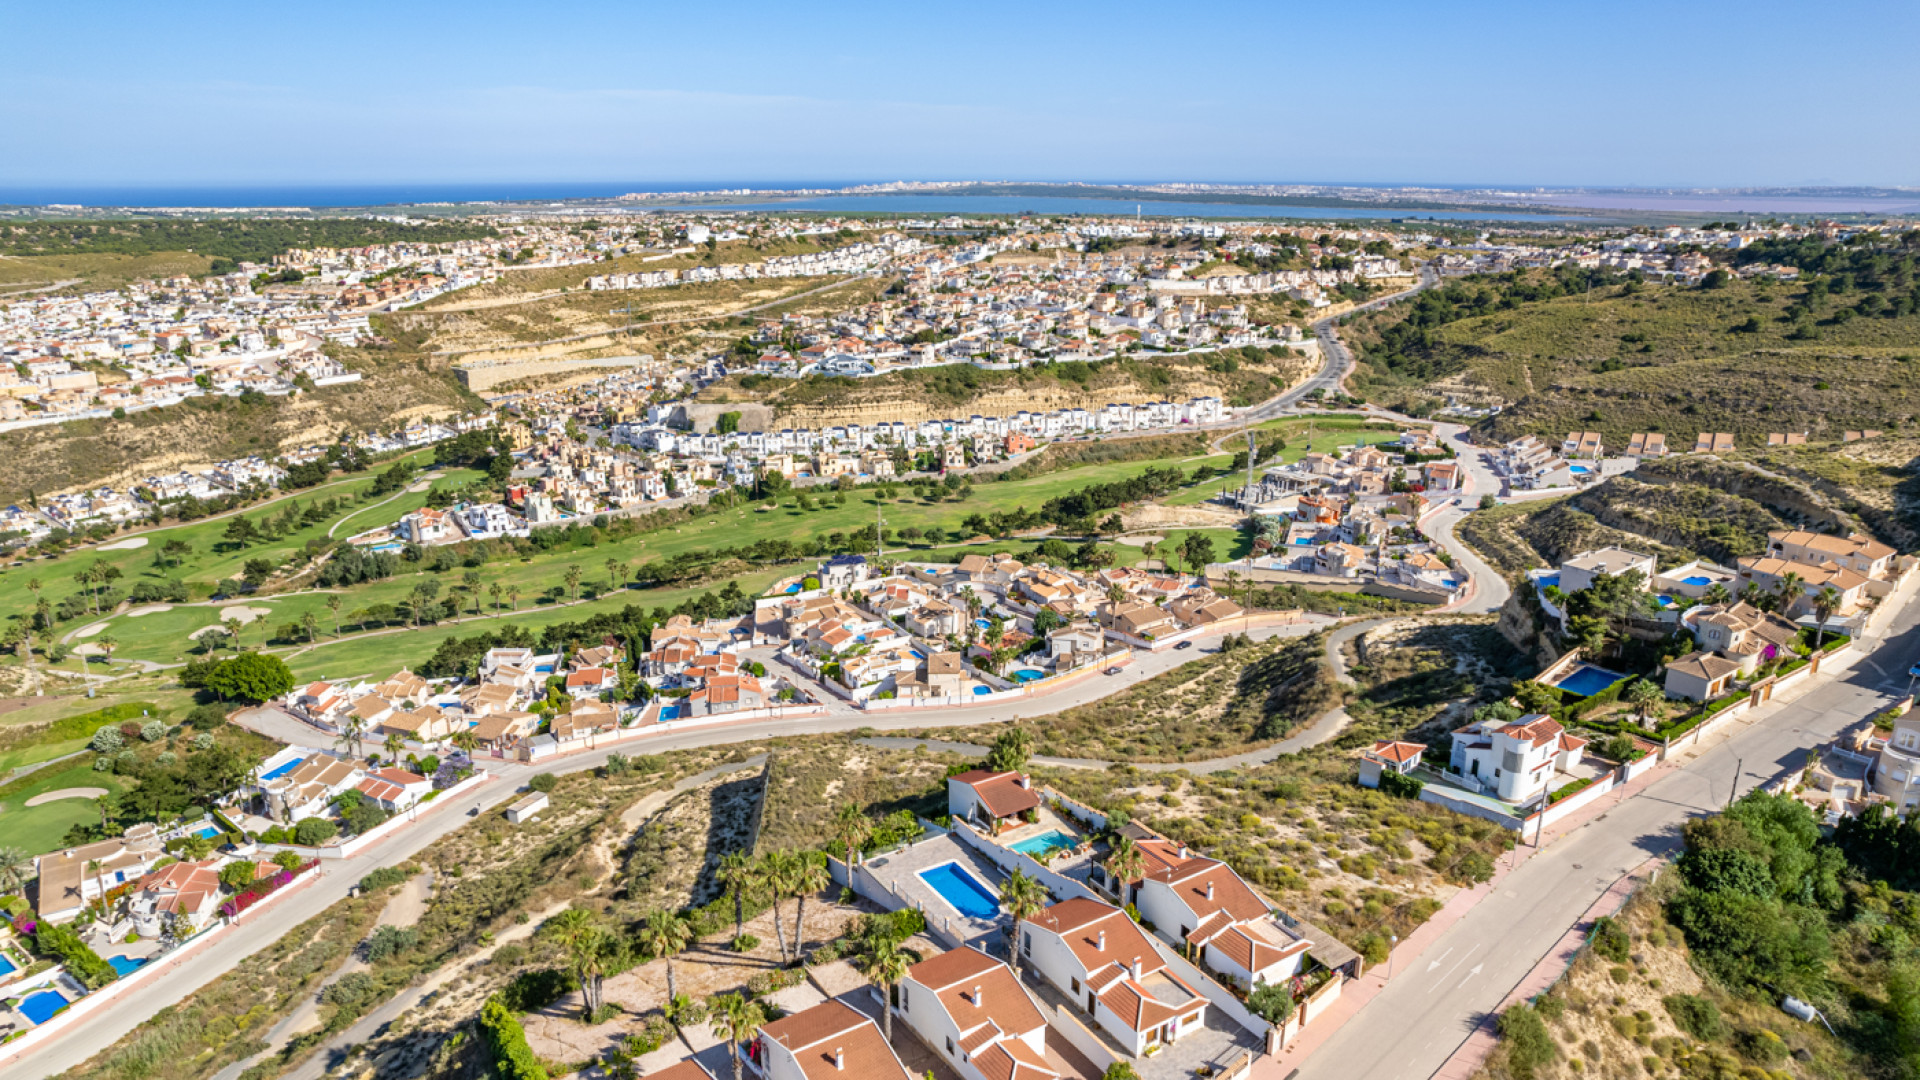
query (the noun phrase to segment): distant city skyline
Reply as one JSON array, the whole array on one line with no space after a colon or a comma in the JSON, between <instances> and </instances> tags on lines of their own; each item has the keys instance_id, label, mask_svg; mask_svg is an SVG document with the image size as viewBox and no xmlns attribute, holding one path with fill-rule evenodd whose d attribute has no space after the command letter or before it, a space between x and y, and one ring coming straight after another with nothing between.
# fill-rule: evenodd
<instances>
[{"instance_id":1,"label":"distant city skyline","mask_svg":"<svg viewBox=\"0 0 1920 1080\"><path fill-rule=\"evenodd\" d=\"M1226 2L1192 14L1141 4L971 5L963 9L745 3L721 9L576 2L530 9L489 0L439 9L344 1L317 19L308 11L253 5L14 5L0 15L0 34L20 44L0 74L0 189L373 185L663 185L755 176L828 186L850 178L1175 177L1199 180L1395 185L1712 187L1920 185L1920 112L1911 108L1908 45L1920 28L1920 4L1846 0L1816 16L1778 2L1422 5L1390 0L1356 13L1312 6Z\"/></svg>"}]
</instances>

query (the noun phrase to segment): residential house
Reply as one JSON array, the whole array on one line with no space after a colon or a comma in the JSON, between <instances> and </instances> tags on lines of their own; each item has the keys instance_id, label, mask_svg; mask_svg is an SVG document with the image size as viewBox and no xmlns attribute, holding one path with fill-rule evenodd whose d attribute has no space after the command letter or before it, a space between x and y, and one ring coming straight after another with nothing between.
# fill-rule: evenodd
<instances>
[{"instance_id":1,"label":"residential house","mask_svg":"<svg viewBox=\"0 0 1920 1080\"><path fill-rule=\"evenodd\" d=\"M930 957L910 967L899 989L899 1013L913 1033L965 1080L1045 1080L1062 1076L1046 1059L1046 1016L1006 964L968 946Z\"/></svg>"},{"instance_id":2,"label":"residential house","mask_svg":"<svg viewBox=\"0 0 1920 1080\"><path fill-rule=\"evenodd\" d=\"M1021 955L1038 974L1079 1007L1132 1057L1141 1057L1203 1026L1208 1000L1171 970L1147 933L1122 910L1089 898L1074 898L1053 905L1019 926Z\"/></svg>"},{"instance_id":3,"label":"residential house","mask_svg":"<svg viewBox=\"0 0 1920 1080\"><path fill-rule=\"evenodd\" d=\"M1534 713L1512 721L1483 721L1472 723L1454 731L1450 769L1459 776L1473 780L1507 803L1522 804L1541 798L1556 773L1563 772L1579 763L1586 740L1567 734L1559 723L1545 714Z\"/></svg>"},{"instance_id":4,"label":"residential house","mask_svg":"<svg viewBox=\"0 0 1920 1080\"><path fill-rule=\"evenodd\" d=\"M1885 798L1896 812L1905 815L1920 805L1920 714L1910 709L1893 720L1893 729L1878 748L1871 772L1874 793Z\"/></svg>"},{"instance_id":5,"label":"residential house","mask_svg":"<svg viewBox=\"0 0 1920 1080\"><path fill-rule=\"evenodd\" d=\"M1427 748L1424 744L1391 740L1375 741L1371 748L1363 754L1358 779L1361 786L1378 789L1383 773L1390 772L1404 776L1417 769Z\"/></svg>"},{"instance_id":6,"label":"residential house","mask_svg":"<svg viewBox=\"0 0 1920 1080\"><path fill-rule=\"evenodd\" d=\"M290 825L306 818L326 815L333 797L357 786L364 773L350 761L317 752L310 755L289 773L258 783L256 789L264 803L267 816L285 825Z\"/></svg>"},{"instance_id":7,"label":"residential house","mask_svg":"<svg viewBox=\"0 0 1920 1080\"><path fill-rule=\"evenodd\" d=\"M1657 432L1632 434L1625 455L1638 459L1667 456L1668 450L1664 433Z\"/></svg>"},{"instance_id":8,"label":"residential house","mask_svg":"<svg viewBox=\"0 0 1920 1080\"><path fill-rule=\"evenodd\" d=\"M154 824L141 822L127 828L122 836L36 857L36 911L41 919L57 922L69 921L81 913L87 903L118 886L142 876L148 868L166 854Z\"/></svg>"},{"instance_id":9,"label":"residential house","mask_svg":"<svg viewBox=\"0 0 1920 1080\"><path fill-rule=\"evenodd\" d=\"M1707 652L1696 651L1667 663L1663 686L1668 696L1699 702L1706 701L1721 696L1741 669L1739 662Z\"/></svg>"},{"instance_id":10,"label":"residential house","mask_svg":"<svg viewBox=\"0 0 1920 1080\"><path fill-rule=\"evenodd\" d=\"M1770 532L1768 538L1768 555L1773 558L1823 567L1830 563L1873 579L1886 579L1893 569L1896 550L1861 533L1852 533L1844 537L1799 530Z\"/></svg>"},{"instance_id":11,"label":"residential house","mask_svg":"<svg viewBox=\"0 0 1920 1080\"><path fill-rule=\"evenodd\" d=\"M949 777L947 782L949 813L953 818L975 824L992 835L1003 828L1017 825L1041 805L1041 797L1027 774L1016 772L999 772L977 769Z\"/></svg>"},{"instance_id":12,"label":"residential house","mask_svg":"<svg viewBox=\"0 0 1920 1080\"><path fill-rule=\"evenodd\" d=\"M751 1060L757 1072L768 1080L913 1080L871 1019L839 1000L830 1000L763 1025L752 1048Z\"/></svg>"},{"instance_id":13,"label":"residential house","mask_svg":"<svg viewBox=\"0 0 1920 1080\"><path fill-rule=\"evenodd\" d=\"M1694 448L1694 453L1720 453L1729 452L1734 449L1734 437L1729 433L1716 433L1700 432L1697 436Z\"/></svg>"},{"instance_id":14,"label":"residential house","mask_svg":"<svg viewBox=\"0 0 1920 1080\"><path fill-rule=\"evenodd\" d=\"M128 910L132 917L135 931L144 936L157 937L165 930L170 916L176 926L183 921L188 931L201 929L216 911L219 902L221 882L213 860L198 862L175 862L145 876L128 899Z\"/></svg>"},{"instance_id":15,"label":"residential house","mask_svg":"<svg viewBox=\"0 0 1920 1080\"><path fill-rule=\"evenodd\" d=\"M1602 575L1617 577L1630 571L1641 572L1643 586L1651 581L1656 569L1656 559L1652 556L1613 546L1585 552L1561 563L1559 574L1559 588L1568 595L1587 589Z\"/></svg>"},{"instance_id":16,"label":"residential house","mask_svg":"<svg viewBox=\"0 0 1920 1080\"><path fill-rule=\"evenodd\" d=\"M371 771L359 784L356 789L391 813L397 813L415 805L433 789L431 779L397 767L386 767Z\"/></svg>"}]
</instances>

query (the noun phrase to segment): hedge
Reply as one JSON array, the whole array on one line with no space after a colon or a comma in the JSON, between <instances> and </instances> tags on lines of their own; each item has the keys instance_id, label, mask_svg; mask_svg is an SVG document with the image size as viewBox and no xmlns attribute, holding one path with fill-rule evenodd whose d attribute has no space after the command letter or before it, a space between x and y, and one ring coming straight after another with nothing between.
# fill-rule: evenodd
<instances>
[{"instance_id":1,"label":"hedge","mask_svg":"<svg viewBox=\"0 0 1920 1080\"><path fill-rule=\"evenodd\" d=\"M1560 801L1586 788L1594 783L1594 778L1589 777L1577 780L1562 787L1552 792L1549 798L1549 804Z\"/></svg>"},{"instance_id":2,"label":"hedge","mask_svg":"<svg viewBox=\"0 0 1920 1080\"><path fill-rule=\"evenodd\" d=\"M494 1072L503 1080L549 1080L548 1074L528 1045L523 1027L513 1013L495 997L489 997L481 1010L479 1026L493 1058Z\"/></svg>"},{"instance_id":3,"label":"hedge","mask_svg":"<svg viewBox=\"0 0 1920 1080\"><path fill-rule=\"evenodd\" d=\"M69 926L42 922L37 928L34 937L36 952L60 960L69 972L89 990L96 990L118 979L117 971L84 942Z\"/></svg>"}]
</instances>

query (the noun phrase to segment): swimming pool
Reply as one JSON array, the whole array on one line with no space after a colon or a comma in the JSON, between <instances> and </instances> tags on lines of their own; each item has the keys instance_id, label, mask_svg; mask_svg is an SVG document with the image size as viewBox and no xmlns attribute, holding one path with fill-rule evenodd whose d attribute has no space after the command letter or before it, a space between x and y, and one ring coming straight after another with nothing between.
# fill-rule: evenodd
<instances>
[{"instance_id":1,"label":"swimming pool","mask_svg":"<svg viewBox=\"0 0 1920 1080\"><path fill-rule=\"evenodd\" d=\"M38 992L27 997L17 1009L36 1026L46 1022L71 1003L69 999L59 992L48 990Z\"/></svg>"},{"instance_id":2,"label":"swimming pool","mask_svg":"<svg viewBox=\"0 0 1920 1080\"><path fill-rule=\"evenodd\" d=\"M1682 579L1683 584L1696 587L1706 587L1713 584L1713 579L1700 575L1695 575Z\"/></svg>"},{"instance_id":3,"label":"swimming pool","mask_svg":"<svg viewBox=\"0 0 1920 1080\"><path fill-rule=\"evenodd\" d=\"M124 955L116 955L107 959L110 966L122 977L128 975L144 966L149 961L145 958L131 958Z\"/></svg>"},{"instance_id":4,"label":"swimming pool","mask_svg":"<svg viewBox=\"0 0 1920 1080\"><path fill-rule=\"evenodd\" d=\"M978 696L992 693L991 688L983 685L976 685L971 692Z\"/></svg>"},{"instance_id":5,"label":"swimming pool","mask_svg":"<svg viewBox=\"0 0 1920 1080\"><path fill-rule=\"evenodd\" d=\"M296 769L302 761L298 757L281 765L266 773L260 778L264 781L276 779Z\"/></svg>"},{"instance_id":6,"label":"swimming pool","mask_svg":"<svg viewBox=\"0 0 1920 1080\"><path fill-rule=\"evenodd\" d=\"M1574 693L1583 697L1592 695L1605 689L1626 676L1589 664L1584 664L1567 675L1554 685L1558 688Z\"/></svg>"},{"instance_id":7,"label":"swimming pool","mask_svg":"<svg viewBox=\"0 0 1920 1080\"><path fill-rule=\"evenodd\" d=\"M1580 465L1569 465L1570 473L1582 475L1592 472L1588 467Z\"/></svg>"},{"instance_id":8,"label":"swimming pool","mask_svg":"<svg viewBox=\"0 0 1920 1080\"><path fill-rule=\"evenodd\" d=\"M658 721L663 722L674 720L679 716L679 707L676 705L663 705L658 715Z\"/></svg>"},{"instance_id":9,"label":"swimming pool","mask_svg":"<svg viewBox=\"0 0 1920 1080\"><path fill-rule=\"evenodd\" d=\"M207 824L194 831L191 835L212 839L222 836L224 832L211 824Z\"/></svg>"},{"instance_id":10,"label":"swimming pool","mask_svg":"<svg viewBox=\"0 0 1920 1080\"><path fill-rule=\"evenodd\" d=\"M949 862L920 872L918 876L945 901L962 915L980 919L995 919L1000 913L999 899L994 893L955 862Z\"/></svg>"},{"instance_id":11,"label":"swimming pool","mask_svg":"<svg viewBox=\"0 0 1920 1080\"><path fill-rule=\"evenodd\" d=\"M10 975L18 970L17 966L4 954L0 954L0 977Z\"/></svg>"},{"instance_id":12,"label":"swimming pool","mask_svg":"<svg viewBox=\"0 0 1920 1080\"><path fill-rule=\"evenodd\" d=\"M1045 673L1035 669L1020 669L1012 672L1012 678L1017 682L1023 684L1045 678Z\"/></svg>"},{"instance_id":13,"label":"swimming pool","mask_svg":"<svg viewBox=\"0 0 1920 1080\"><path fill-rule=\"evenodd\" d=\"M1073 835L1057 829L1025 839L1017 843L1009 845L1010 850L1037 857L1060 849L1072 847L1078 839Z\"/></svg>"}]
</instances>

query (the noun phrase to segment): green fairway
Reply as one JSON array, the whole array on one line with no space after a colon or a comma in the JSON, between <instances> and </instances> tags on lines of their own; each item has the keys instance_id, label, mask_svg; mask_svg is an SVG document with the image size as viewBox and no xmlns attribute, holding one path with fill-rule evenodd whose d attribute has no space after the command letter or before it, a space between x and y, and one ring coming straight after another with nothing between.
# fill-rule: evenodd
<instances>
[{"instance_id":1,"label":"green fairway","mask_svg":"<svg viewBox=\"0 0 1920 1080\"><path fill-rule=\"evenodd\" d=\"M1327 452L1360 444L1373 444L1397 441L1398 433L1356 422L1348 425L1339 425L1323 422L1315 425L1310 446L1305 423L1290 420L1264 423L1261 430L1280 428L1286 431L1287 448L1255 469L1296 461L1310 452ZM1169 505L1195 505L1206 501L1225 488L1237 489L1245 484L1245 474L1233 474L1212 479L1179 491L1161 501ZM1205 459L1208 463L1224 467L1231 459L1230 455ZM1235 449L1245 449L1243 443Z\"/></svg>"},{"instance_id":2,"label":"green fairway","mask_svg":"<svg viewBox=\"0 0 1920 1080\"><path fill-rule=\"evenodd\" d=\"M77 788L101 788L118 792L126 786L111 773L95 771L88 762L67 767L54 766L36 772L8 787L0 802L0 847L15 847L32 856L59 849L66 831L74 824L99 822L99 813L94 798L67 798L30 807L25 805L28 799L46 792Z\"/></svg>"}]
</instances>

